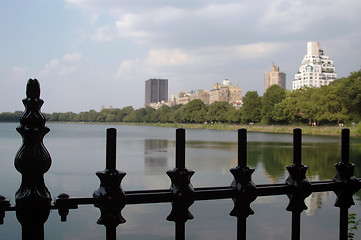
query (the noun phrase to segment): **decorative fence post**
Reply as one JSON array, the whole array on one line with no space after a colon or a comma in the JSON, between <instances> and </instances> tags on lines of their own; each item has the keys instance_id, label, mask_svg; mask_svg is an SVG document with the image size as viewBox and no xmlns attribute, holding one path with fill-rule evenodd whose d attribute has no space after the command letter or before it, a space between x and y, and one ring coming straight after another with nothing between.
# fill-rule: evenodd
<instances>
[{"instance_id":1,"label":"decorative fence post","mask_svg":"<svg viewBox=\"0 0 361 240\"><path fill-rule=\"evenodd\" d=\"M94 192L93 196L98 202L94 205L100 209L101 215L97 222L97 223L106 226L106 240L116 240L116 228L119 224L127 222L121 215L121 211L125 206L125 194L120 186L122 180L126 174L126 173L116 170L116 128L108 128L107 131L106 154L106 168L104 171L100 171L96 173L100 180L100 185L99 189Z\"/></svg>"},{"instance_id":2,"label":"decorative fence post","mask_svg":"<svg viewBox=\"0 0 361 240\"><path fill-rule=\"evenodd\" d=\"M167 175L171 178L171 189L174 196L174 200L172 202L172 208L171 212L167 218L168 221L174 221L176 225L175 235L177 240L181 240L185 239L185 223L186 221L194 218L188 209L194 202L194 190L192 184L190 183L190 179L195 172L186 168L185 167L185 129L176 129L176 167L172 170L166 171Z\"/></svg>"},{"instance_id":3,"label":"decorative fence post","mask_svg":"<svg viewBox=\"0 0 361 240\"><path fill-rule=\"evenodd\" d=\"M302 164L301 158L302 142L302 133L301 129L294 129L293 134L293 164L287 167L289 173L289 177L286 179L286 183L294 188L295 188L294 193L287 194L290 200L286 210L292 212L292 227L291 240L300 240L300 215L302 211L308 209L303 200L308 197L312 193L311 188L311 184L306 177L306 172L308 167Z\"/></svg>"},{"instance_id":4,"label":"decorative fence post","mask_svg":"<svg viewBox=\"0 0 361 240\"><path fill-rule=\"evenodd\" d=\"M340 183L341 187L334 191L336 193L337 197L335 204L335 206L340 208L340 217L339 240L348 240L348 210L354 203L352 195L357 192L360 188L360 184L358 180L354 175L354 171L355 165L349 162L349 153L350 129L342 129L341 152L341 161L335 165L337 173L333 180L338 183Z\"/></svg>"},{"instance_id":5,"label":"decorative fence post","mask_svg":"<svg viewBox=\"0 0 361 240\"><path fill-rule=\"evenodd\" d=\"M49 169L51 165L51 158L47 150L43 144L43 137L50 131L45 125L46 119L40 111L43 101L40 97L40 87L39 82L35 79L29 79L26 91L27 98L23 99L23 103L26 109L20 118L20 126L16 128L23 138L23 143L16 155L15 160L15 167L22 175L22 180L21 185L15 196L16 200L16 214L18 219L22 226L22 239L29 239L33 240L44 239L44 226L49 214L51 202L51 197L50 193L45 185L43 176Z\"/></svg>"},{"instance_id":6,"label":"decorative fence post","mask_svg":"<svg viewBox=\"0 0 361 240\"><path fill-rule=\"evenodd\" d=\"M235 194L236 198L233 198L234 205L233 209L229 215L237 217L237 239L242 240L246 240L246 221L248 216L254 214L253 210L251 209L250 205L257 197L256 186L252 180L251 176L255 170L248 167L247 164L247 129L238 129L238 167L230 169L230 171L234 177L232 184L233 189L236 193Z\"/></svg>"}]
</instances>

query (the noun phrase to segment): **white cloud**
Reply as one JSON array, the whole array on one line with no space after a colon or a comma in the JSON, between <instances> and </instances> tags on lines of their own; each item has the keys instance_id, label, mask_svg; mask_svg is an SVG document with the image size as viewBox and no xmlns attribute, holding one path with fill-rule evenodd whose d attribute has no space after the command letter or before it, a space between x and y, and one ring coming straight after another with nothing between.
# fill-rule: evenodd
<instances>
[{"instance_id":1,"label":"white cloud","mask_svg":"<svg viewBox=\"0 0 361 240\"><path fill-rule=\"evenodd\" d=\"M202 17L204 17L214 19L214 18L221 19L222 21L236 17L237 17L238 19L241 14L246 13L247 9L244 3L243 4L239 2L227 3L223 3L223 2L220 4L216 4L212 3L206 6L205 7L195 11L197 16Z\"/></svg>"},{"instance_id":2,"label":"white cloud","mask_svg":"<svg viewBox=\"0 0 361 240\"><path fill-rule=\"evenodd\" d=\"M70 54L65 54L63 58L64 61L69 61L73 62L76 61L80 61L82 58L82 54L81 54L77 52Z\"/></svg>"},{"instance_id":3,"label":"white cloud","mask_svg":"<svg viewBox=\"0 0 361 240\"><path fill-rule=\"evenodd\" d=\"M78 52L73 52L75 53L65 54L62 59L56 58L52 60L44 66L44 68L40 71L38 75L40 78L43 77L48 76L51 74L65 75L69 75L74 73L80 68L81 64L79 63L82 59L82 54Z\"/></svg>"},{"instance_id":4,"label":"white cloud","mask_svg":"<svg viewBox=\"0 0 361 240\"><path fill-rule=\"evenodd\" d=\"M74 73L80 68L80 64L76 64L76 65L67 66L63 66L59 71L58 74L61 75L69 75Z\"/></svg>"},{"instance_id":5,"label":"white cloud","mask_svg":"<svg viewBox=\"0 0 361 240\"><path fill-rule=\"evenodd\" d=\"M140 64L141 64L139 59L134 59L136 60L126 60L121 63L117 71L114 75L115 78L118 79L126 78L130 75L137 71L137 69L141 69Z\"/></svg>"},{"instance_id":6,"label":"white cloud","mask_svg":"<svg viewBox=\"0 0 361 240\"><path fill-rule=\"evenodd\" d=\"M29 69L26 67L20 67L16 66L12 68L12 72L15 74L23 74Z\"/></svg>"},{"instance_id":7,"label":"white cloud","mask_svg":"<svg viewBox=\"0 0 361 240\"><path fill-rule=\"evenodd\" d=\"M187 54L179 49L150 49L149 54L148 58L144 61L149 65L161 66L174 65L180 65L189 63L190 60Z\"/></svg>"},{"instance_id":8,"label":"white cloud","mask_svg":"<svg viewBox=\"0 0 361 240\"><path fill-rule=\"evenodd\" d=\"M57 58L54 59L49 62L49 63L45 65L43 69L38 73L39 77L43 77L48 75L49 74L55 69L57 68L60 62L61 61Z\"/></svg>"},{"instance_id":9,"label":"white cloud","mask_svg":"<svg viewBox=\"0 0 361 240\"><path fill-rule=\"evenodd\" d=\"M142 16L130 13L131 14L125 14L121 19L116 21L115 24L115 28L117 32L117 36L121 38L134 38L136 42L140 40L138 39L143 39L149 37L150 33L142 28L142 23L144 23L145 18Z\"/></svg>"},{"instance_id":10,"label":"white cloud","mask_svg":"<svg viewBox=\"0 0 361 240\"><path fill-rule=\"evenodd\" d=\"M92 40L102 42L106 42L114 40L115 34L114 35L115 30L110 26L108 25L106 26L100 27L96 29L94 34L91 37Z\"/></svg>"},{"instance_id":11,"label":"white cloud","mask_svg":"<svg viewBox=\"0 0 361 240\"><path fill-rule=\"evenodd\" d=\"M235 82L241 79L235 78L247 67L241 64L251 60L254 62L262 61L289 49L289 44L285 44L280 42L272 43L261 42L261 43L227 46L218 46L206 47L198 49L179 49L175 48L153 49L149 50L148 54L145 58L132 60L126 60L121 63L117 71L113 76L117 79L125 80L133 82L138 82L153 77L164 77L171 80L170 88L170 92L176 93L186 86L187 89L195 89L199 88L210 89L212 84L216 81L220 81L225 78L229 78ZM273 63L270 59L269 66L265 67L261 76L268 68ZM247 70L252 72L252 69Z\"/></svg>"},{"instance_id":12,"label":"white cloud","mask_svg":"<svg viewBox=\"0 0 361 240\"><path fill-rule=\"evenodd\" d=\"M265 58L277 53L279 51L284 47L288 46L287 44L279 42L271 43L262 42L258 43L241 45L217 46L210 46L192 50L170 49L151 49L148 54L148 56L144 61L147 66L156 66L160 67L175 66L185 66L194 67L202 65L210 67L221 64L230 64L235 61L251 59L260 59Z\"/></svg>"}]
</instances>

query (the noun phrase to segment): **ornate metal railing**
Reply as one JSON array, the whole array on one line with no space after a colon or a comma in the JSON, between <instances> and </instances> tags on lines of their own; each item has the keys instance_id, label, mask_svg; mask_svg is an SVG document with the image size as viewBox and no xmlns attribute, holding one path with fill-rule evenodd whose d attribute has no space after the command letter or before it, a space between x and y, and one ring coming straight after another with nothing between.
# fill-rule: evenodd
<instances>
[{"instance_id":1,"label":"ornate metal railing","mask_svg":"<svg viewBox=\"0 0 361 240\"><path fill-rule=\"evenodd\" d=\"M93 194L93 198L74 198L62 192L52 204L51 195L44 182L44 175L49 169L51 165L51 158L43 143L43 137L50 131L45 125L45 119L40 110L43 102L40 98L40 89L39 82L35 79L30 79L27 84L26 97L23 101L26 108L20 119L20 126L16 128L23 138L23 143L15 158L15 167L22 175L22 183L16 194L15 206L6 198L0 195L0 223L3 223L6 211L16 211L16 216L22 227L22 239L44 239L44 224L47 220L51 209L57 209L62 221L66 221L70 209L76 209L80 205L93 205L100 209L101 214L97 223L106 226L106 240L116 239L116 227L126 221L121 214L122 209L127 205L134 204L148 204L164 202L172 203L172 210L166 220L175 222L175 239L185 239L185 223L193 217L188 208L196 201L216 199L233 199L234 205L230 215L237 218L237 239L246 239L246 221L248 216L254 214L250 206L257 197L280 195L288 195L289 203L286 210L292 212L292 223L291 240L300 239L301 217L301 212L308 208L303 201L313 192L334 191L337 196L335 206L340 209L339 230L339 240L347 240L348 234L348 209L354 204L352 195L361 188L361 180L354 176L354 164L349 162L349 138L350 134L348 129L342 129L341 161L336 164L336 175L333 180L323 181L309 181L306 177L307 166L303 165L301 159L301 129L294 129L293 136L293 163L287 167L289 175L285 183L256 185L252 180L253 169L247 167L247 133L245 129L238 130L238 165L230 170L234 177L233 183L229 186L198 188L193 188L190 180L194 172L185 167L185 129L176 129L176 154L175 168L166 172L171 180L171 188L162 190L122 191L121 182L126 173L116 170L116 130L112 128L107 129L106 160L106 169L96 173L100 180L100 187Z\"/></svg>"}]
</instances>

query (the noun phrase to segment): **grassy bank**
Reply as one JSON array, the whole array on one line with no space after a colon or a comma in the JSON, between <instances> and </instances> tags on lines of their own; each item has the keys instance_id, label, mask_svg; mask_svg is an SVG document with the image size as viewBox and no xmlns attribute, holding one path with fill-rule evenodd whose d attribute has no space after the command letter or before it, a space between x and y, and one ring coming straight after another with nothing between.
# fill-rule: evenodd
<instances>
[{"instance_id":1,"label":"grassy bank","mask_svg":"<svg viewBox=\"0 0 361 240\"><path fill-rule=\"evenodd\" d=\"M228 130L233 131L237 130L241 128L246 128L250 132L258 132L281 133L292 133L294 128L301 128L303 133L309 135L321 135L340 136L342 127L332 126L320 126L314 127L308 126L302 125L304 126L274 125L258 125L226 124L193 124L171 123L119 123L126 125L140 125L145 126L168 127L178 128L195 129L201 129L224 130ZM349 127L350 131L350 135L354 137L361 136L360 131L358 127Z\"/></svg>"}]
</instances>

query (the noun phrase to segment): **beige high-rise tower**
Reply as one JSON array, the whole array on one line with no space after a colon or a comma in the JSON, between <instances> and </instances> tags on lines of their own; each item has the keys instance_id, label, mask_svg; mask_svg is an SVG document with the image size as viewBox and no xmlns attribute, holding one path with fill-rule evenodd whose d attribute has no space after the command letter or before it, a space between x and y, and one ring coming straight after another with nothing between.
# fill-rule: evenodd
<instances>
[{"instance_id":1,"label":"beige high-rise tower","mask_svg":"<svg viewBox=\"0 0 361 240\"><path fill-rule=\"evenodd\" d=\"M267 89L272 85L276 84L280 86L281 88L285 89L286 87L286 74L282 72L279 71L279 67L275 66L273 62L273 64L270 72L266 72L265 75L265 91L264 89L265 93Z\"/></svg>"}]
</instances>

